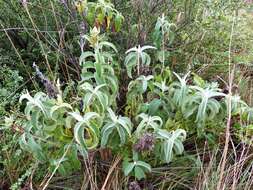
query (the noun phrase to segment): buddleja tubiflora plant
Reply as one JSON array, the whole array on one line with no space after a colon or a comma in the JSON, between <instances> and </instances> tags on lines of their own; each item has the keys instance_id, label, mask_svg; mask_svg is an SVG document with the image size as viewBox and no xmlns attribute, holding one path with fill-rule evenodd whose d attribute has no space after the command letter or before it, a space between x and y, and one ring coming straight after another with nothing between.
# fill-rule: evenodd
<instances>
[{"instance_id":1,"label":"buddleja tubiflora plant","mask_svg":"<svg viewBox=\"0 0 253 190\"><path fill-rule=\"evenodd\" d=\"M190 89L196 91L191 96L187 97L187 99L184 104L183 108L183 112L184 112L186 117L188 117L192 115L195 111L197 112L196 119L197 122L203 122L207 120L208 119L212 119L214 118L217 113L218 115L221 106L219 102L214 98L217 97L224 97L225 95L226 94L220 92L221 90L215 85L213 86L207 87L203 89L203 88L196 86L191 86ZM186 109L189 108L191 109Z\"/></svg>"},{"instance_id":2,"label":"buddleja tubiflora plant","mask_svg":"<svg viewBox=\"0 0 253 190\"><path fill-rule=\"evenodd\" d=\"M137 75L141 74L140 73L140 67L145 66L143 65L149 66L151 62L151 59L149 55L145 52L144 51L148 49L156 49L155 47L146 45L146 46L141 47L139 44L138 47L134 47L126 51L127 56L126 56L125 60L125 64L127 69L127 72L129 77L132 78L132 69L137 66Z\"/></svg>"},{"instance_id":3,"label":"buddleja tubiflora plant","mask_svg":"<svg viewBox=\"0 0 253 190\"><path fill-rule=\"evenodd\" d=\"M174 154L182 154L183 147L182 144L185 138L185 130L170 132L163 128L163 120L158 116L152 116L148 114L140 112L131 119L128 115L122 116L116 113L117 109L116 98L119 92L117 77L114 72L114 65L117 64L113 58L114 54L117 50L114 45L106 41L101 37L97 28L93 28L90 34L85 37L94 51L83 52L80 58L80 64L82 68L82 78L77 88L78 91L77 96L73 102L69 103L64 102L59 82L58 85L56 99L48 96L41 92L36 93L33 98L28 92L20 97L20 102L26 101L26 105L25 112L26 118L22 127L24 131L20 138L20 144L22 148L32 153L35 159L41 163L50 163L52 167L60 166L59 171L65 174L74 170L80 167L79 154L86 158L90 151L100 147L108 147L120 154L124 155L125 161L135 159L123 170L126 175L134 175L139 179L145 177L145 173L151 171L151 165L145 162L145 156L142 155L142 151L139 152L133 149L134 145L142 138L145 133L150 133L155 138L154 143L161 155L160 162L171 162ZM131 81L129 85L129 93L136 93L141 92L143 95L149 91L149 82L150 84L154 76L145 76L141 75L135 80ZM142 64L150 64L151 60L144 50L152 47L146 46L140 52L136 52L132 55L134 59L138 59L138 53L142 60ZM182 138L172 134L184 131ZM60 159L63 154L65 159ZM155 154L154 150L149 152ZM142 101L136 104L142 104Z\"/></svg>"},{"instance_id":4,"label":"buddleja tubiflora plant","mask_svg":"<svg viewBox=\"0 0 253 190\"><path fill-rule=\"evenodd\" d=\"M116 99L121 97L118 79L120 76L114 71L122 66L115 58L118 52L115 46L107 40L100 32L99 28L95 27L85 37L92 50L81 53L80 60L80 65L82 69L81 78L77 86L77 94L68 104L63 98L59 81L57 87L57 94L55 98L38 91L33 97L28 92L20 97L21 102L26 101L26 107L24 111L26 119L21 122L23 131L19 141L22 148L32 153L37 162L50 164L54 168L58 166L61 173L65 174L81 167L79 154L86 159L90 151L106 147L112 149L114 153L123 156L123 170L126 176L132 175L139 179L144 178L148 172L152 172L152 167L157 164L170 163L175 156L183 154L184 148L183 143L186 138L186 132L196 133L198 124L205 126L209 120L214 120L216 116L222 109L226 109L226 100L225 96L218 87L212 84L206 83L199 78L194 86L188 84L189 73L182 77L174 72L174 80L169 68L164 68L162 73L145 76L140 74L140 68L146 65L152 65L151 56L144 51L155 48L151 46L137 46L126 51L125 65L129 78L133 78L128 85L127 99L123 108L118 106ZM111 5L103 1L98 2L107 6ZM249 109L247 117L253 117ZM101 11L114 11L109 8ZM137 73L132 72L136 66Z\"/></svg>"},{"instance_id":5,"label":"buddleja tubiflora plant","mask_svg":"<svg viewBox=\"0 0 253 190\"><path fill-rule=\"evenodd\" d=\"M101 134L101 145L102 147L109 146L109 145L114 146L114 145L117 140L118 139L113 139L114 135L113 133L116 133L120 140L120 146L124 145L131 136L132 126L132 124L129 118L120 116L116 116L114 112L109 108L107 110L109 114L109 118L107 120L106 118L105 124L102 129ZM111 136L112 140L109 141L109 136L110 138Z\"/></svg>"},{"instance_id":6,"label":"buddleja tubiflora plant","mask_svg":"<svg viewBox=\"0 0 253 190\"><path fill-rule=\"evenodd\" d=\"M161 51L158 51L158 59L162 64L162 72L165 68L165 59L169 56L169 52L165 50L165 44L168 43L170 44L174 39L174 33L172 30L172 28L176 28L176 26L174 23L170 23L163 13L161 17L158 17L153 34L153 39L155 46Z\"/></svg>"}]
</instances>

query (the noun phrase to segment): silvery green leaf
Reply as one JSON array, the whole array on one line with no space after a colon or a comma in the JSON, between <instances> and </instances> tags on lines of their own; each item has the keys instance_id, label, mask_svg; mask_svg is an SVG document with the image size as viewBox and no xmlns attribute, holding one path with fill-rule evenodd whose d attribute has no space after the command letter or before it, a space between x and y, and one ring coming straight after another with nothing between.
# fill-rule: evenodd
<instances>
[{"instance_id":1,"label":"silvery green leaf","mask_svg":"<svg viewBox=\"0 0 253 190\"><path fill-rule=\"evenodd\" d=\"M66 103L61 103L63 104L53 106L50 110L50 113L49 114L52 119L53 117L54 112L58 110L59 109L65 108L65 110L69 110L67 109L72 110L72 106L70 104Z\"/></svg>"},{"instance_id":2,"label":"silvery green leaf","mask_svg":"<svg viewBox=\"0 0 253 190\"><path fill-rule=\"evenodd\" d=\"M137 166L135 166L134 170L134 174L137 179L140 180L146 177L145 173L141 167Z\"/></svg>"},{"instance_id":3,"label":"silvery green leaf","mask_svg":"<svg viewBox=\"0 0 253 190\"><path fill-rule=\"evenodd\" d=\"M130 163L128 162L123 165L123 169L125 176L128 176L134 168L135 164L134 166L134 163Z\"/></svg>"},{"instance_id":4,"label":"silvery green leaf","mask_svg":"<svg viewBox=\"0 0 253 190\"><path fill-rule=\"evenodd\" d=\"M139 166L143 167L143 168L149 172L151 172L151 167L148 163L141 161L136 161L136 165Z\"/></svg>"},{"instance_id":5,"label":"silvery green leaf","mask_svg":"<svg viewBox=\"0 0 253 190\"><path fill-rule=\"evenodd\" d=\"M101 139L101 146L104 147L105 147L108 141L109 136L110 136L113 131L115 127L115 126L114 124L110 124L102 128L101 135L102 136Z\"/></svg>"}]
</instances>

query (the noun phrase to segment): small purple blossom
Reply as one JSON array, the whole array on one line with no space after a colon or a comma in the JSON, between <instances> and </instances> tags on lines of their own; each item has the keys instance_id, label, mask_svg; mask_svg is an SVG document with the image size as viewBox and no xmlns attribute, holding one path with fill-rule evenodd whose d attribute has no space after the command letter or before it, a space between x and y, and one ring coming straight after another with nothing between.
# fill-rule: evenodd
<instances>
[{"instance_id":1,"label":"small purple blossom","mask_svg":"<svg viewBox=\"0 0 253 190\"><path fill-rule=\"evenodd\" d=\"M27 2L28 4L27 0L20 0L20 1L24 7L27 6Z\"/></svg>"},{"instance_id":2,"label":"small purple blossom","mask_svg":"<svg viewBox=\"0 0 253 190\"><path fill-rule=\"evenodd\" d=\"M141 188L137 181L134 181L129 183L129 188L127 189L132 190L141 190Z\"/></svg>"},{"instance_id":3,"label":"small purple blossom","mask_svg":"<svg viewBox=\"0 0 253 190\"><path fill-rule=\"evenodd\" d=\"M147 151L151 151L154 147L155 139L153 135L149 133L144 134L141 138L140 138L136 144L134 144L134 147L133 147L135 151L140 152Z\"/></svg>"},{"instance_id":4,"label":"small purple blossom","mask_svg":"<svg viewBox=\"0 0 253 190\"><path fill-rule=\"evenodd\" d=\"M42 72L41 72L38 67L34 62L33 65L34 70L35 68L36 74L36 75L40 80L44 86L49 97L51 98L55 98L57 97L58 91L57 89L48 78L44 76Z\"/></svg>"},{"instance_id":5,"label":"small purple blossom","mask_svg":"<svg viewBox=\"0 0 253 190\"><path fill-rule=\"evenodd\" d=\"M67 0L59 0L60 2L61 3L66 6L67 6Z\"/></svg>"},{"instance_id":6,"label":"small purple blossom","mask_svg":"<svg viewBox=\"0 0 253 190\"><path fill-rule=\"evenodd\" d=\"M253 3L253 0L245 0L245 4L246 3L250 4Z\"/></svg>"}]
</instances>

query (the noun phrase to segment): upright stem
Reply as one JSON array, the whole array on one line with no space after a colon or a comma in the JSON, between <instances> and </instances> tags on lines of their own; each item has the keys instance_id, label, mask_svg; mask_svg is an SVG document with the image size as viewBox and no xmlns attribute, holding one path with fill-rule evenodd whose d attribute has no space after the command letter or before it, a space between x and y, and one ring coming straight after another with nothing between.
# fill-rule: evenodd
<instances>
[{"instance_id":1,"label":"upright stem","mask_svg":"<svg viewBox=\"0 0 253 190\"><path fill-rule=\"evenodd\" d=\"M45 58L45 59L49 72L53 78L53 73L47 57L48 56L46 52L40 39L40 36L38 32L39 30L37 26L32 18L32 17L29 10L27 5L24 6L30 20L35 30L35 35L36 33L37 39L38 41L42 51Z\"/></svg>"},{"instance_id":2,"label":"upright stem","mask_svg":"<svg viewBox=\"0 0 253 190\"><path fill-rule=\"evenodd\" d=\"M113 171L117 166L121 160L122 158L119 156L117 156L113 164L109 170L109 171L104 182L102 187L101 190L105 190L106 188L106 186Z\"/></svg>"},{"instance_id":3,"label":"upright stem","mask_svg":"<svg viewBox=\"0 0 253 190\"><path fill-rule=\"evenodd\" d=\"M137 74L139 77L140 71L140 47L139 45L137 52Z\"/></svg>"},{"instance_id":4,"label":"upright stem","mask_svg":"<svg viewBox=\"0 0 253 190\"><path fill-rule=\"evenodd\" d=\"M161 73L163 73L165 65L165 39L164 28L162 25L162 39L163 37L162 42L162 68Z\"/></svg>"},{"instance_id":5,"label":"upright stem","mask_svg":"<svg viewBox=\"0 0 253 190\"><path fill-rule=\"evenodd\" d=\"M230 129L231 119L232 101L232 87L234 75L234 68L235 70L234 66L232 71L231 66L231 53L232 41L234 30L236 15L234 11L233 21L231 31L229 47L229 83L228 106L228 116L226 128L226 134L225 144L223 152L221 165L220 169L220 173L217 189L218 190L225 189L222 187L222 183L225 167L228 151L229 142L230 138Z\"/></svg>"},{"instance_id":6,"label":"upright stem","mask_svg":"<svg viewBox=\"0 0 253 190\"><path fill-rule=\"evenodd\" d=\"M61 162L62 163L66 156L71 146L70 144L69 144L66 149L66 150L58 162L56 166L48 179L45 184L43 188L41 189L44 190L48 187L48 186L52 178L55 174L57 170L60 166Z\"/></svg>"}]
</instances>

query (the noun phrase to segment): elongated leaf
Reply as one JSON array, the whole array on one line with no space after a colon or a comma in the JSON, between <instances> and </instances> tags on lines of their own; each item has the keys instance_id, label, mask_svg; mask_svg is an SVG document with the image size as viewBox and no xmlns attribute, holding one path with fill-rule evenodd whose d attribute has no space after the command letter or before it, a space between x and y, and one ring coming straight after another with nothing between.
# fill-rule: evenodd
<instances>
[{"instance_id":1,"label":"elongated leaf","mask_svg":"<svg viewBox=\"0 0 253 190\"><path fill-rule=\"evenodd\" d=\"M58 110L59 109L65 108L66 110L70 109L68 110L72 110L72 106L71 105L66 103L61 103L63 104L53 106L50 110L50 113L49 114L52 119L53 117L54 112Z\"/></svg>"},{"instance_id":2,"label":"elongated leaf","mask_svg":"<svg viewBox=\"0 0 253 190\"><path fill-rule=\"evenodd\" d=\"M85 65L85 62L86 58L90 57L94 57L94 53L90 51L85 51L87 52L83 52L80 57L79 62L79 63L81 66L83 62Z\"/></svg>"},{"instance_id":3,"label":"elongated leaf","mask_svg":"<svg viewBox=\"0 0 253 190\"><path fill-rule=\"evenodd\" d=\"M101 140L101 146L104 147L105 147L108 141L109 136L110 136L113 131L115 127L115 125L113 124L109 124L111 125L108 125L104 127L103 128L101 132L102 135Z\"/></svg>"},{"instance_id":4,"label":"elongated leaf","mask_svg":"<svg viewBox=\"0 0 253 190\"><path fill-rule=\"evenodd\" d=\"M137 166L135 166L134 171L135 177L139 180L140 180L146 177L145 173L141 167Z\"/></svg>"},{"instance_id":5,"label":"elongated leaf","mask_svg":"<svg viewBox=\"0 0 253 190\"><path fill-rule=\"evenodd\" d=\"M128 176L132 170L133 170L135 165L133 164L135 163L128 163L130 162L126 163L124 167L123 168L123 169L125 176Z\"/></svg>"},{"instance_id":6,"label":"elongated leaf","mask_svg":"<svg viewBox=\"0 0 253 190\"><path fill-rule=\"evenodd\" d=\"M136 164L137 166L141 166L142 167L149 172L151 172L151 167L148 163L141 161L137 161Z\"/></svg>"}]
</instances>

